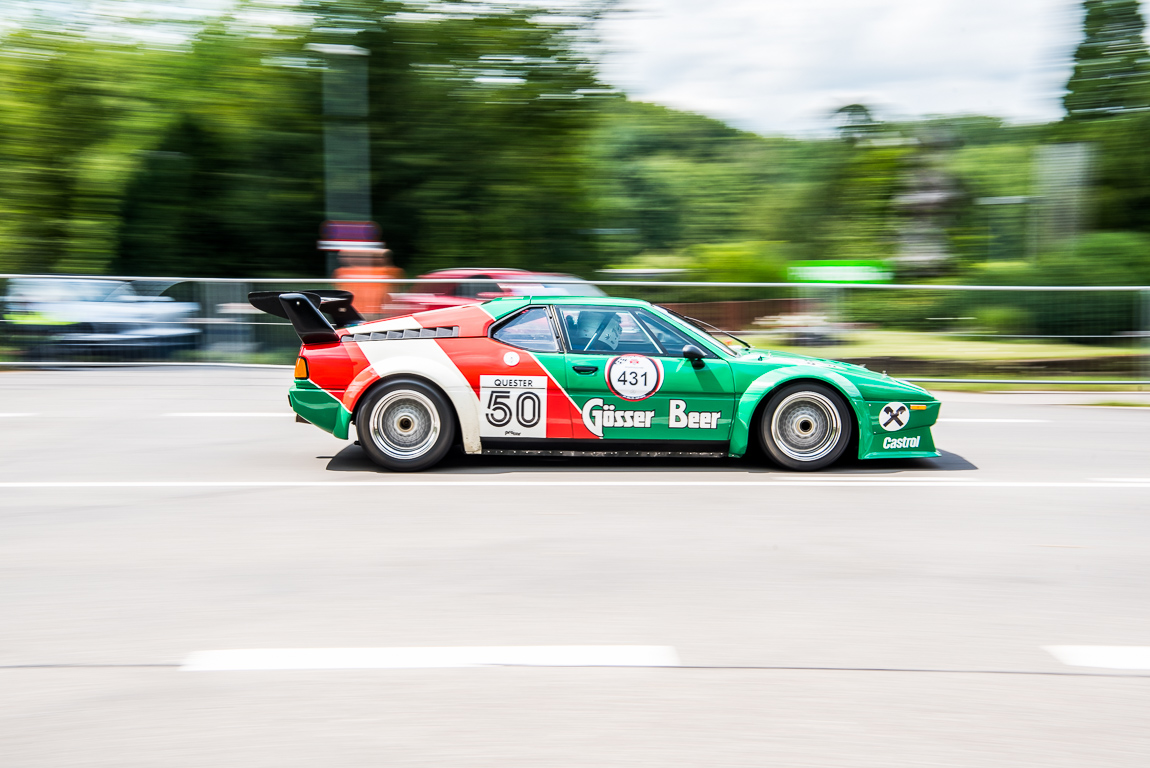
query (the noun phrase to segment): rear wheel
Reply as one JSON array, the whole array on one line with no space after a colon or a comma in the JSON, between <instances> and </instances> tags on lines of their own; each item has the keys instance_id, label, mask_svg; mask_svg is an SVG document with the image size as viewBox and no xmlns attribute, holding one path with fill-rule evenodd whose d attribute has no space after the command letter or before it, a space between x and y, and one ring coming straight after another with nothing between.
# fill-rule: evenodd
<instances>
[{"instance_id":1,"label":"rear wheel","mask_svg":"<svg viewBox=\"0 0 1150 768\"><path fill-rule=\"evenodd\" d=\"M812 382L801 382L781 388L771 397L762 413L759 429L760 439L764 449L773 461L786 468L803 471L817 470L830 465L840 458L850 442L853 423L850 409L844 398L832 387Z\"/></svg>"},{"instance_id":2,"label":"rear wheel","mask_svg":"<svg viewBox=\"0 0 1150 768\"><path fill-rule=\"evenodd\" d=\"M454 410L442 393L425 383L412 379L391 381L372 391L360 409L356 424L360 444L374 462L386 468L399 471L416 471L428 468L439 462L450 448L455 429Z\"/></svg>"}]
</instances>

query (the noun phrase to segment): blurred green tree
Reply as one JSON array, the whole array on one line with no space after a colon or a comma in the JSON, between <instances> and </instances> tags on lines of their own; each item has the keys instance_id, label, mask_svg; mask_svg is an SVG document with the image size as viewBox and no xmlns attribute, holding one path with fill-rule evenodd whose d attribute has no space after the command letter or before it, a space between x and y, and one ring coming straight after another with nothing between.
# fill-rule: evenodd
<instances>
[{"instance_id":1,"label":"blurred green tree","mask_svg":"<svg viewBox=\"0 0 1150 768\"><path fill-rule=\"evenodd\" d=\"M414 20L396 18L356 37L357 44L370 50L373 196L381 229L403 263L420 270L453 265L491 265L587 271L600 261L587 231L593 226L588 144L601 101L611 94L597 81L593 66L577 45L587 19L560 22L540 16L537 10L466 2Z\"/></svg>"},{"instance_id":2,"label":"blurred green tree","mask_svg":"<svg viewBox=\"0 0 1150 768\"><path fill-rule=\"evenodd\" d=\"M156 94L165 90L164 70L141 66L145 54L134 46L100 42L55 31L18 30L0 40L0 191L0 266L11 271L104 271L116 252L119 222L119 203L136 167L136 153L149 145L167 118L156 107Z\"/></svg>"},{"instance_id":3,"label":"blurred green tree","mask_svg":"<svg viewBox=\"0 0 1150 768\"><path fill-rule=\"evenodd\" d=\"M1075 52L1075 67L1068 83L1063 102L1070 120L1096 119L1144 109L1150 106L1150 57L1144 37L1145 25L1138 0L1085 0L1084 38Z\"/></svg>"}]
</instances>

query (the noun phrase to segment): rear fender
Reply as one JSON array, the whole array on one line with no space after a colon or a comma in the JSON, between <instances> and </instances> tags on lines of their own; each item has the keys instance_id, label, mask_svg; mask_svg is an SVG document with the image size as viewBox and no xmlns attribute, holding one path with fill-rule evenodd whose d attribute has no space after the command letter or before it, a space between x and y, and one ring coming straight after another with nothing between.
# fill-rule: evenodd
<instances>
[{"instance_id":1,"label":"rear fender","mask_svg":"<svg viewBox=\"0 0 1150 768\"><path fill-rule=\"evenodd\" d=\"M869 424L869 416L864 399L855 385L846 378L835 372L818 366L796 365L768 372L753 381L740 398L737 404L729 451L732 457L742 456L747 451L756 413L760 404L778 387L799 380L813 380L830 386L843 395L851 406L855 416L855 426L859 440L859 456L871 452L872 433L869 429L864 429L860 426Z\"/></svg>"},{"instance_id":2,"label":"rear fender","mask_svg":"<svg viewBox=\"0 0 1150 768\"><path fill-rule=\"evenodd\" d=\"M353 413L366 392L379 381L401 376L412 376L426 380L441 389L454 406L459 425L463 447L466 453L481 453L479 430L480 409L478 396L462 374L434 339L411 339L413 340L361 342L359 346L371 364L354 378L345 392L343 403L346 409Z\"/></svg>"}]
</instances>

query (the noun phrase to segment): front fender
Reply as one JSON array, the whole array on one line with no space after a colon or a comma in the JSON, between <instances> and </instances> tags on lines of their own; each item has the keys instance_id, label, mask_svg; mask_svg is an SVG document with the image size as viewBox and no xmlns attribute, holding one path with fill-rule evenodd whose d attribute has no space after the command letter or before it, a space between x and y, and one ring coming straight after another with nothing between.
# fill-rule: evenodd
<instances>
[{"instance_id":1,"label":"front fender","mask_svg":"<svg viewBox=\"0 0 1150 768\"><path fill-rule=\"evenodd\" d=\"M765 373L753 381L746 389L737 404L728 454L733 457L743 456L748 448L755 413L760 403L776 388L791 381L802 379L819 381L833 387L845 396L855 413L859 442L860 456L871 452L872 431L861 428L870 423L865 401L857 387L848 379L835 371L812 365L793 365Z\"/></svg>"}]
</instances>

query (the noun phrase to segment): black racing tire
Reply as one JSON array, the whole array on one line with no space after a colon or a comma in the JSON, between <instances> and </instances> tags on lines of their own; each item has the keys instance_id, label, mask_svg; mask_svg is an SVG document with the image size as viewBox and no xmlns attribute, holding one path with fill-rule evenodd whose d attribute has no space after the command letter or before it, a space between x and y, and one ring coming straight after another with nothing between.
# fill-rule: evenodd
<instances>
[{"instance_id":1,"label":"black racing tire","mask_svg":"<svg viewBox=\"0 0 1150 768\"><path fill-rule=\"evenodd\" d=\"M848 403L839 392L830 386L814 382L799 382L779 388L772 394L762 412L758 427L761 445L771 460L784 468L800 471L814 471L828 466L840 459L850 443L854 426L853 413Z\"/></svg>"},{"instance_id":2,"label":"black racing tire","mask_svg":"<svg viewBox=\"0 0 1150 768\"><path fill-rule=\"evenodd\" d=\"M357 412L356 429L361 447L376 464L394 471L419 471L436 465L450 449L455 435L456 414L446 396L436 388L418 379L404 378L389 381L371 391Z\"/></svg>"}]
</instances>

